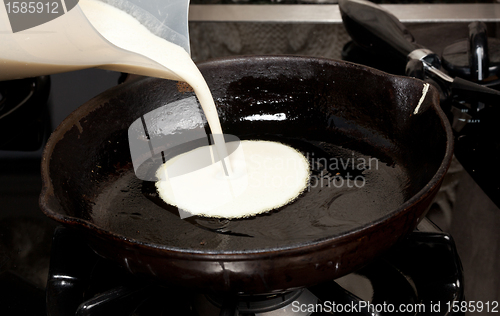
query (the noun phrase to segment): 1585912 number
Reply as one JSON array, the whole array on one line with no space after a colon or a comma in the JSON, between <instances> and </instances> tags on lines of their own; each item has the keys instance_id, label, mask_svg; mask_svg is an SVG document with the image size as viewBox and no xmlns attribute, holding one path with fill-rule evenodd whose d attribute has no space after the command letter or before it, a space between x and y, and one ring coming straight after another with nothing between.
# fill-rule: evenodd
<instances>
[{"instance_id":1,"label":"1585912 number","mask_svg":"<svg viewBox=\"0 0 500 316\"><path fill-rule=\"evenodd\" d=\"M54 14L59 14L59 2L49 2L51 1L46 2L18 1L14 1L12 2L5 2L6 9L8 14L39 14L43 13Z\"/></svg>"}]
</instances>

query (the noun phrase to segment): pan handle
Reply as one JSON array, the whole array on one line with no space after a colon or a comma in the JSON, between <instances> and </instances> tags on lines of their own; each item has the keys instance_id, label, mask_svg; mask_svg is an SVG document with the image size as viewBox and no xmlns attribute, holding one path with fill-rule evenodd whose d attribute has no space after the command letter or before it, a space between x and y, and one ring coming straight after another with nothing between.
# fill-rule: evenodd
<instances>
[{"instance_id":1,"label":"pan handle","mask_svg":"<svg viewBox=\"0 0 500 316\"><path fill-rule=\"evenodd\" d=\"M365 0L339 0L339 6L344 25L349 34L357 44L368 51L382 55L387 55L388 53L405 61L407 60L407 56L413 51L422 48L421 46L416 43L414 37L402 23L393 15L383 8Z\"/></svg>"}]
</instances>

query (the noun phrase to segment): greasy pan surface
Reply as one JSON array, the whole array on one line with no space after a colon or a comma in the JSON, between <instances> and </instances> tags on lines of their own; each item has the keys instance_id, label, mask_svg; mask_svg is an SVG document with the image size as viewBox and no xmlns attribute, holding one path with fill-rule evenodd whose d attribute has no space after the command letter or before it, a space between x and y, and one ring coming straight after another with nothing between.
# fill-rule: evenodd
<instances>
[{"instance_id":1,"label":"greasy pan surface","mask_svg":"<svg viewBox=\"0 0 500 316\"><path fill-rule=\"evenodd\" d=\"M392 76L361 66L332 60L292 57L244 57L209 62L199 65L215 98L224 131L244 139L265 139L281 141L299 149L310 158L312 173L311 187L293 203L276 211L246 219L229 221L226 228L238 234L222 234L197 227L173 214L144 195L146 184L134 177L127 137L128 126L142 115L164 105L194 95L176 82L149 78L128 82L106 92L85 104L69 116L52 135L45 150L42 164L43 188L40 204L46 215L64 224L83 230L98 253L122 264L134 273L149 274L166 281L206 290L224 291L269 292L308 285L346 274L385 250L414 228L429 206L449 165L452 145L450 128L438 104L438 94L432 87L422 100L423 81ZM322 172L339 173L346 181L348 176L363 176L363 186L340 187L321 181ZM188 120L200 109L185 107L171 107L180 119L171 124L181 124L182 119ZM271 116L280 117L280 120L258 119ZM322 161L338 163L326 168ZM422 98L418 114L413 113ZM358 161L366 164L359 169Z\"/></svg>"}]
</instances>

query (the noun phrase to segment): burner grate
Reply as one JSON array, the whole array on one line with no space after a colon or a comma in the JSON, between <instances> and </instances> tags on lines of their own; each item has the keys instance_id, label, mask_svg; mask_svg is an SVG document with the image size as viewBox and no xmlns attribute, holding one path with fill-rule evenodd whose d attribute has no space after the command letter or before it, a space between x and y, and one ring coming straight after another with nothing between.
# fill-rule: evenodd
<instances>
[{"instance_id":1,"label":"burner grate","mask_svg":"<svg viewBox=\"0 0 500 316\"><path fill-rule=\"evenodd\" d=\"M78 233L61 226L55 231L47 292L48 316L78 315L85 316L118 315L137 316L176 315L199 316L287 316L331 315L333 305L337 306L335 315L342 315L338 307L357 306L358 315L389 315L388 309L378 313L374 306L390 304L397 308L401 306L423 306L423 310L398 314L405 315L425 315L431 304L440 303L443 311L432 315L462 315L446 313L443 309L447 302L463 300L463 279L461 265L453 241L449 235L438 232L415 232L390 252L355 273L334 281L330 281L305 289L300 289L284 293L276 293L265 295L238 295L204 294L184 289L173 288L130 274L118 266L95 255ZM365 284L361 291L355 287L361 283Z\"/></svg>"}]
</instances>

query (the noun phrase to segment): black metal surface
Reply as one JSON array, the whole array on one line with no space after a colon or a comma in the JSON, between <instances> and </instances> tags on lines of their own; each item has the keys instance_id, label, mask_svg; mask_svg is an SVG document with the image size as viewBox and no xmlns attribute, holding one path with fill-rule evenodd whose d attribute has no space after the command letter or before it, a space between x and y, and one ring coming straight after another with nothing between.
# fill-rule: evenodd
<instances>
[{"instance_id":1,"label":"black metal surface","mask_svg":"<svg viewBox=\"0 0 500 316\"><path fill-rule=\"evenodd\" d=\"M419 292L419 298L427 307L430 311L430 304L439 302L441 307L441 315L463 315L463 312L455 313L449 312L445 307L447 303L460 302L464 300L464 282L463 271L459 257L453 239L449 234L437 233L415 232L407 238L407 243L387 255L385 258L394 265L404 274L410 276ZM433 261L428 259L433 257Z\"/></svg>"},{"instance_id":2,"label":"black metal surface","mask_svg":"<svg viewBox=\"0 0 500 316\"><path fill-rule=\"evenodd\" d=\"M448 312L446 305L449 301L451 305L454 301L461 302L464 298L464 291L463 272L453 239L447 234L441 233L413 232L406 241L391 251L381 259L355 273L366 276L371 282L374 289L373 304L380 304L385 303L397 306L409 304L424 304L425 308L419 312L397 313L403 315L463 315L462 311L458 313ZM340 298L338 302L344 304L357 304L361 299L338 286L333 282L317 285L309 289L323 301L330 301L332 297ZM385 315L391 313L374 313L366 308L356 315ZM442 308L438 311L430 313L432 304L439 304ZM402 275L392 275L391 282L387 282L394 268ZM415 290L411 287L405 277L410 278L415 285ZM398 276L404 280L398 285ZM352 313L340 313L340 315L352 315Z\"/></svg>"}]
</instances>

